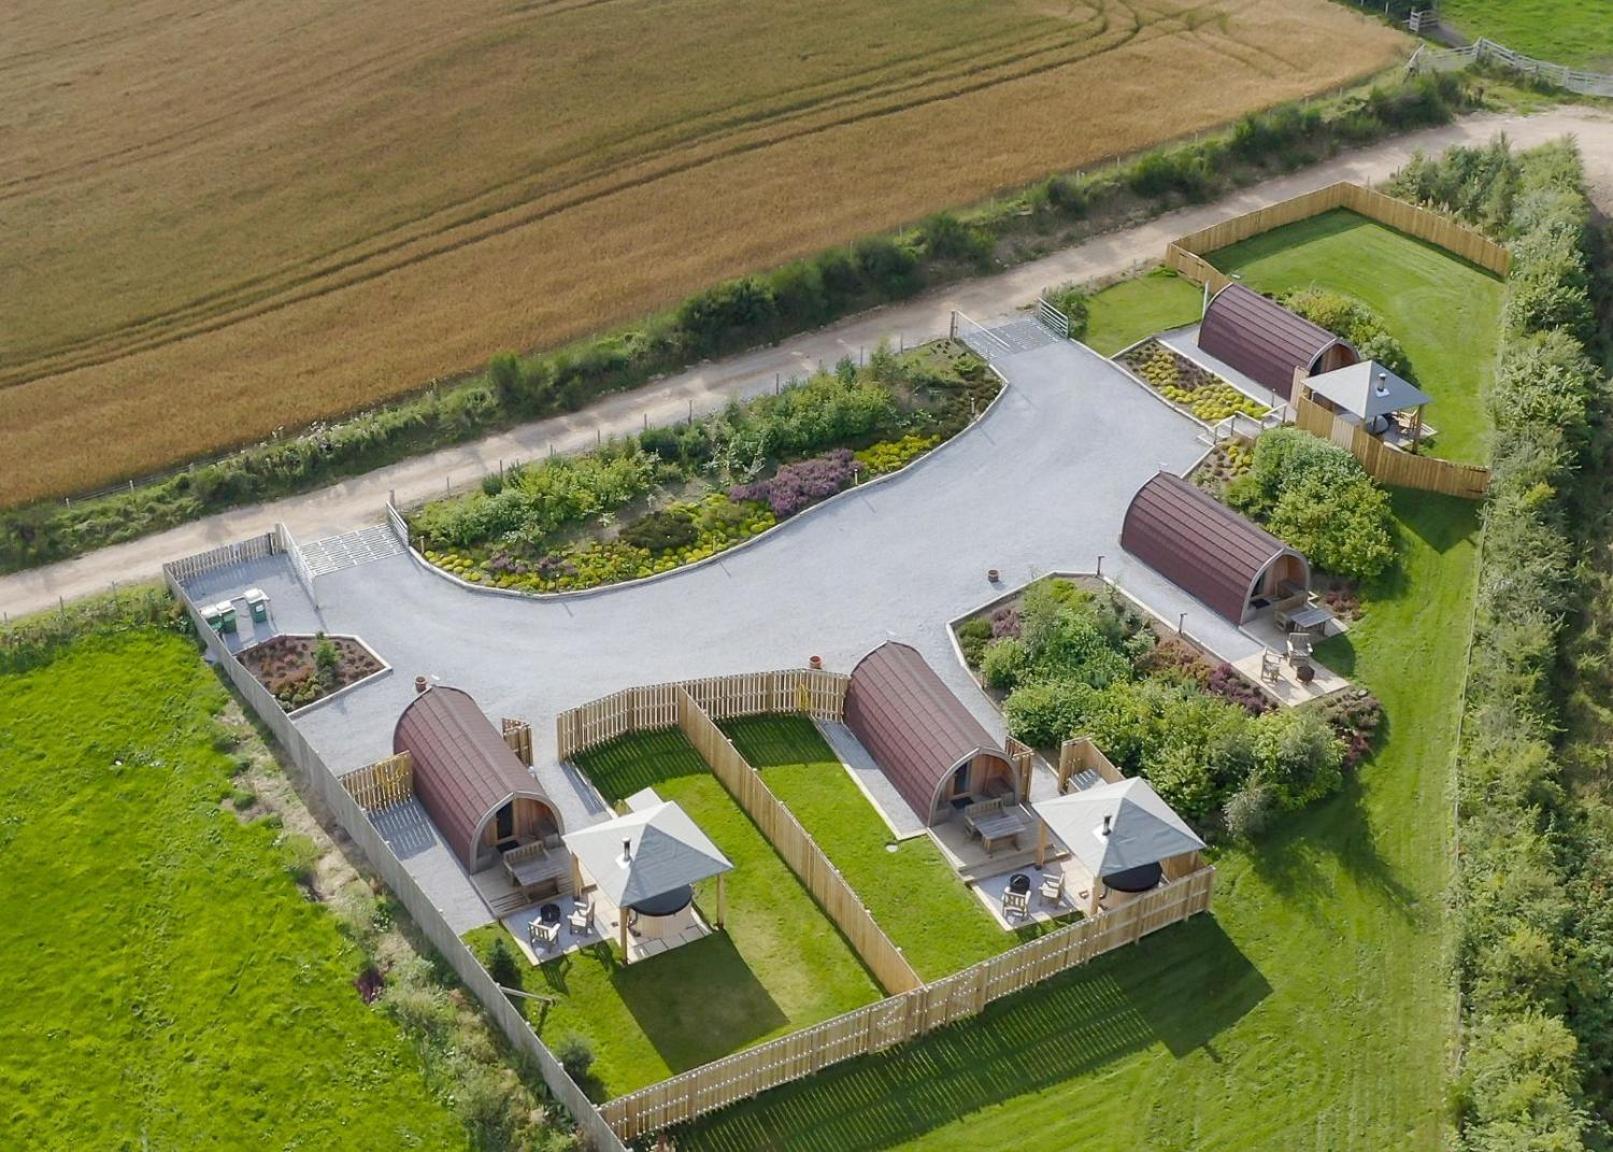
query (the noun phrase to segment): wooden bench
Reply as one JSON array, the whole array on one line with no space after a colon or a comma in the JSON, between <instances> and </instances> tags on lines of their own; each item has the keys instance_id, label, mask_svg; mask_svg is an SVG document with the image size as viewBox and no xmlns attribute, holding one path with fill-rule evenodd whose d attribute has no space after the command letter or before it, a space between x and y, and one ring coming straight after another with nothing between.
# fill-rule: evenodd
<instances>
[{"instance_id":1,"label":"wooden bench","mask_svg":"<svg viewBox=\"0 0 1613 1152\"><path fill-rule=\"evenodd\" d=\"M502 857L502 864L510 879L526 898L535 899L545 896L559 896L570 889L571 865L569 853L560 847L559 837L555 835L506 851Z\"/></svg>"}]
</instances>

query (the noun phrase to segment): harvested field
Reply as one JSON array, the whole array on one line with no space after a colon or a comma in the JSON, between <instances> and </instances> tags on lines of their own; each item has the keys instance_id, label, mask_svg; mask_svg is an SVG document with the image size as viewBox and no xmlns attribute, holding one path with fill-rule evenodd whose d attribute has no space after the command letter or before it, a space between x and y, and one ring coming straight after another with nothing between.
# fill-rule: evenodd
<instances>
[{"instance_id":1,"label":"harvested field","mask_svg":"<svg viewBox=\"0 0 1613 1152\"><path fill-rule=\"evenodd\" d=\"M0 264L25 272L0 302L0 457L32 462L0 474L0 503L76 490L362 406L480 363L498 349L552 344L666 304L721 277L776 263L1040 176L1225 121L1257 106L1334 86L1389 63L1405 43L1397 34L1323 0L1085 0L982 5L955 0L748 6L731 0L561 0L520 6L477 0L450 8L361 0L335 9L314 0L197 9L167 0L102 9L74 0L12 16L0 58L0 129L12 161L0 177Z\"/></svg>"}]
</instances>

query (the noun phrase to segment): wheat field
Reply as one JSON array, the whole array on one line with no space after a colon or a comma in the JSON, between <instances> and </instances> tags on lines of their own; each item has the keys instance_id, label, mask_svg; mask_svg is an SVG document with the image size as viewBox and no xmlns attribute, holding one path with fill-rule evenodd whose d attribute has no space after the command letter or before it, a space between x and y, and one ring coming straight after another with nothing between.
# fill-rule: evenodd
<instances>
[{"instance_id":1,"label":"wheat field","mask_svg":"<svg viewBox=\"0 0 1613 1152\"><path fill-rule=\"evenodd\" d=\"M1399 35L1326 0L572 0L438 4L392 0L128 0L57 0L0 16L0 455L0 505L80 490L361 407L479 364L496 350L550 345L640 315L724 277L777 264L1022 182L1216 124L1271 102L1327 89L1388 64L1405 49Z\"/></svg>"}]
</instances>

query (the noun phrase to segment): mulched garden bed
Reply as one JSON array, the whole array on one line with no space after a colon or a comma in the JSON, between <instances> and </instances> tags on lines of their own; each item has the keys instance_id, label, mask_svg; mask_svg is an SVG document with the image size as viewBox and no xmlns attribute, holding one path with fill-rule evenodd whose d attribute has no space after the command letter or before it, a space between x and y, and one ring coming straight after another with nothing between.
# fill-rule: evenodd
<instances>
[{"instance_id":1,"label":"mulched garden bed","mask_svg":"<svg viewBox=\"0 0 1613 1152\"><path fill-rule=\"evenodd\" d=\"M383 670L384 664L359 641L350 637L329 637L302 635L279 635L242 652L239 657L243 665L277 700L286 713L304 707ZM335 654L334 662L322 669L315 655L322 643L328 643Z\"/></svg>"},{"instance_id":2,"label":"mulched garden bed","mask_svg":"<svg viewBox=\"0 0 1613 1152\"><path fill-rule=\"evenodd\" d=\"M1269 407L1249 397L1213 373L1183 356L1156 339L1149 339L1118 356L1117 360L1160 395L1202 422L1213 426L1238 413L1258 417L1269 411Z\"/></svg>"}]
</instances>

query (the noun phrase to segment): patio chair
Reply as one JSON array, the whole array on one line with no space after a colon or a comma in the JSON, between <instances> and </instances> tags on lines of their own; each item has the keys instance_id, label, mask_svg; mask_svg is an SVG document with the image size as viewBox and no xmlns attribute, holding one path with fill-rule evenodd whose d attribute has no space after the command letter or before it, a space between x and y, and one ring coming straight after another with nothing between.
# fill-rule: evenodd
<instances>
[{"instance_id":1,"label":"patio chair","mask_svg":"<svg viewBox=\"0 0 1613 1152\"><path fill-rule=\"evenodd\" d=\"M1051 870L1045 873L1039 891L1040 898L1043 902L1057 906L1063 898L1065 881L1062 872Z\"/></svg>"},{"instance_id":2,"label":"patio chair","mask_svg":"<svg viewBox=\"0 0 1613 1152\"><path fill-rule=\"evenodd\" d=\"M1297 668L1310 665L1312 656L1312 646L1313 636L1307 632L1293 632L1287 636L1287 657L1290 664Z\"/></svg>"},{"instance_id":3,"label":"patio chair","mask_svg":"<svg viewBox=\"0 0 1613 1152\"><path fill-rule=\"evenodd\" d=\"M574 934L587 935L592 931L592 925L594 914L594 907L592 898L578 898L574 902L572 910L568 919L569 926Z\"/></svg>"},{"instance_id":4,"label":"patio chair","mask_svg":"<svg viewBox=\"0 0 1613 1152\"><path fill-rule=\"evenodd\" d=\"M544 951L550 950L558 939L559 933L559 924L547 924L536 918L529 923L528 931L529 942L535 950L540 949Z\"/></svg>"},{"instance_id":5,"label":"patio chair","mask_svg":"<svg viewBox=\"0 0 1613 1152\"><path fill-rule=\"evenodd\" d=\"M1278 654L1268 649L1263 653L1260 676L1263 681L1274 684L1280 680L1281 672L1281 659Z\"/></svg>"},{"instance_id":6,"label":"patio chair","mask_svg":"<svg viewBox=\"0 0 1613 1152\"><path fill-rule=\"evenodd\" d=\"M1006 888L1002 897L1002 904L1005 919L1025 919L1029 917L1029 893L1019 893Z\"/></svg>"}]
</instances>

